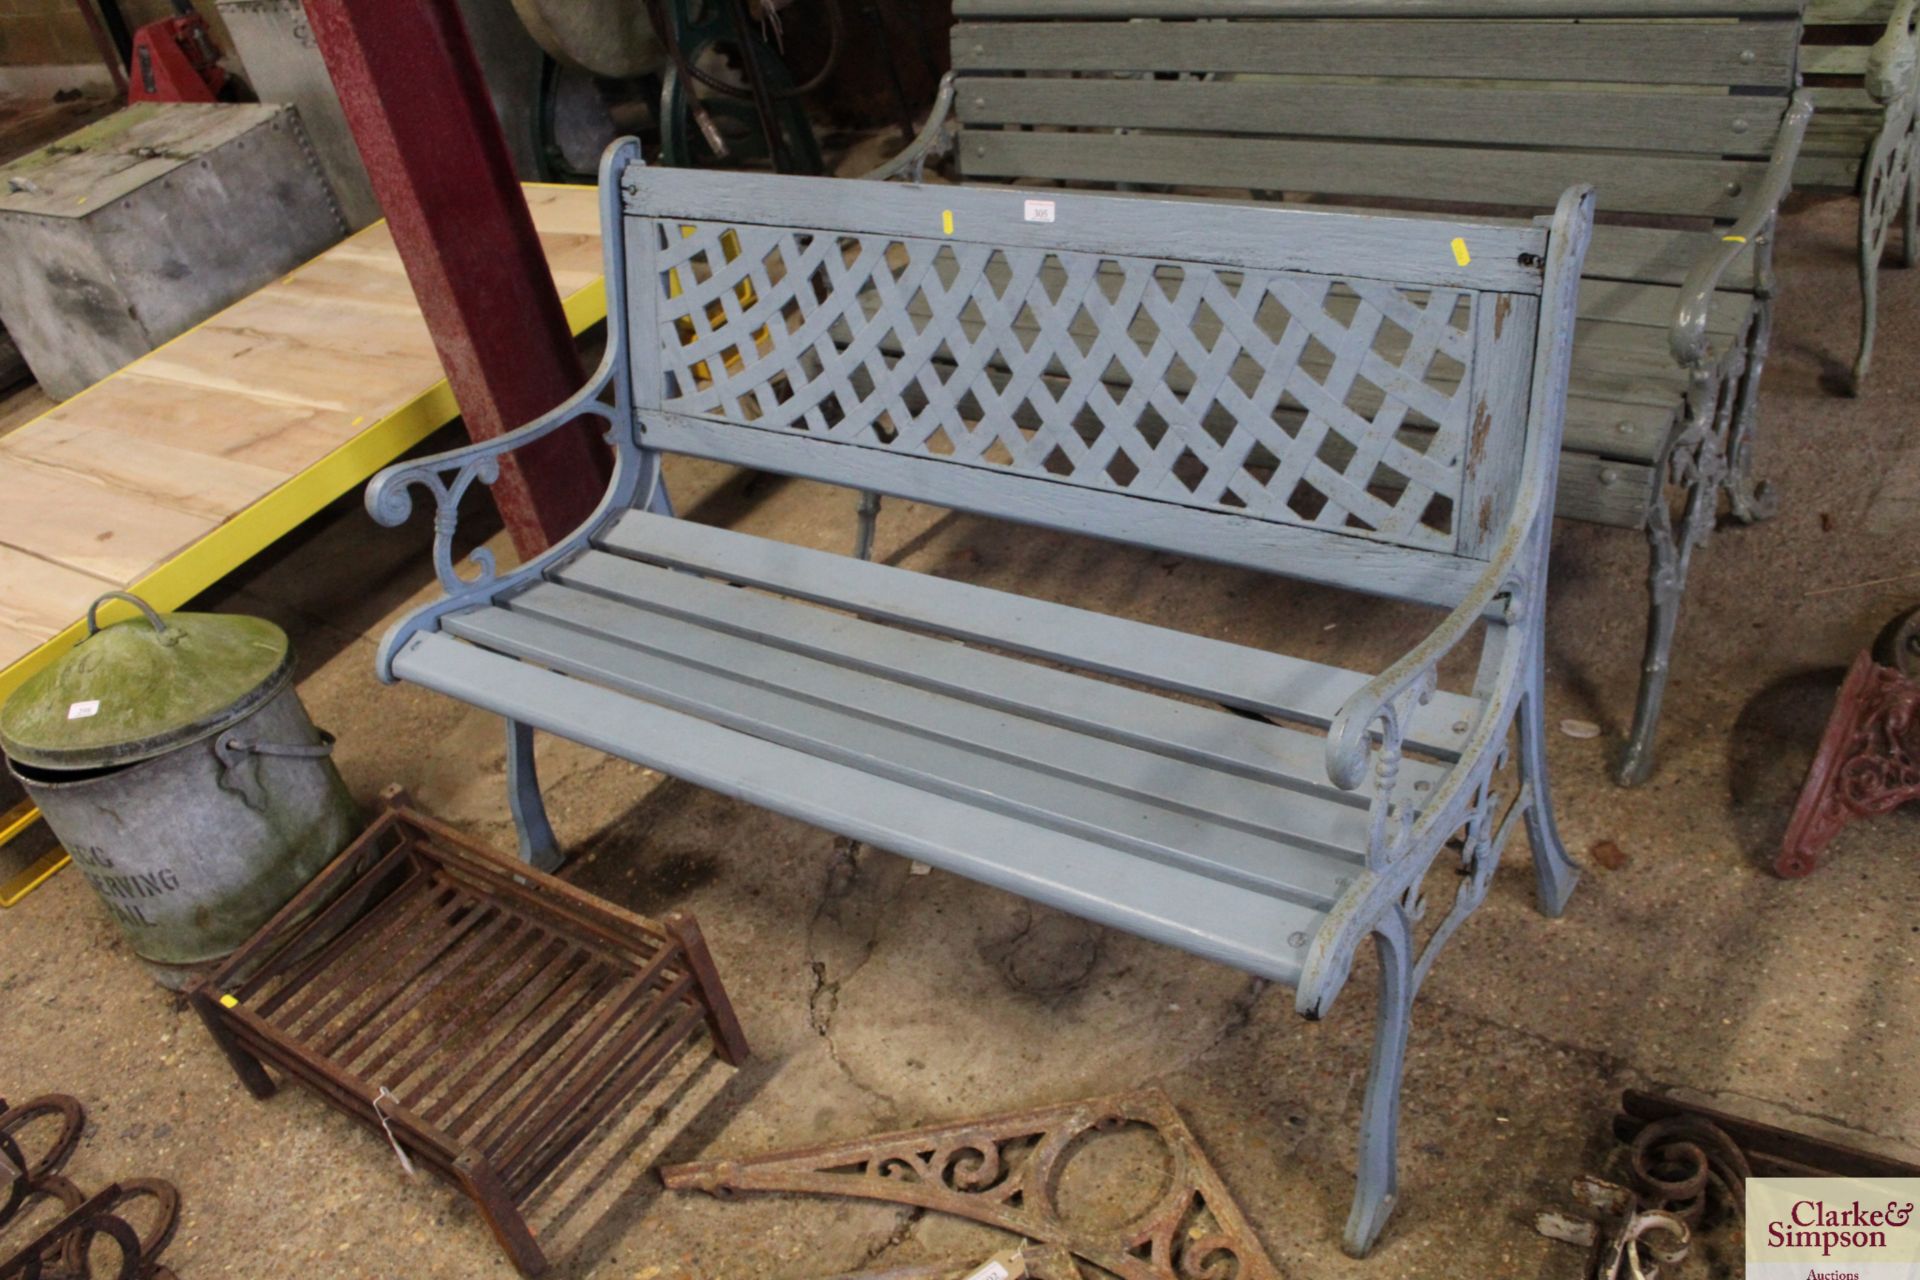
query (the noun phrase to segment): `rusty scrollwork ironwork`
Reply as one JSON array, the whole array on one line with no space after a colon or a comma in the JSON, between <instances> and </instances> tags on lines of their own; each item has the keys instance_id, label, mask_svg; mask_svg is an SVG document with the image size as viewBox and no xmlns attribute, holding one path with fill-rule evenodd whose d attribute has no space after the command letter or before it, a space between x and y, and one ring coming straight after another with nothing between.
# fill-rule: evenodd
<instances>
[{"instance_id":1,"label":"rusty scrollwork ironwork","mask_svg":"<svg viewBox=\"0 0 1920 1280\"><path fill-rule=\"evenodd\" d=\"M0 1175L6 1178L4 1197L0 1197L0 1236L35 1201L56 1201L61 1209L57 1220L17 1247L0 1254L0 1280L173 1280L173 1273L158 1262L158 1256L170 1241L179 1217L179 1195L171 1184L157 1180L130 1180L112 1184L90 1197L60 1172L77 1145L86 1123L82 1105L70 1096L52 1093L11 1108L0 1100ZM38 1122L51 1118L58 1123L53 1136L35 1138L31 1156L24 1135ZM102 1239L113 1242L111 1272L98 1269L107 1251L95 1248ZM140 1215L127 1215L125 1207L144 1200L151 1203ZM135 1218L148 1221L144 1232L135 1225Z\"/></svg>"},{"instance_id":2,"label":"rusty scrollwork ironwork","mask_svg":"<svg viewBox=\"0 0 1920 1280\"><path fill-rule=\"evenodd\" d=\"M1121 1280L1277 1280L1278 1272L1165 1091L1153 1086L1132 1093L750 1157L670 1166L660 1172L667 1187L723 1195L738 1191L794 1192L881 1200L964 1217L1070 1253ZM1070 1153L1088 1136L1128 1125L1144 1126L1159 1136L1169 1169L1164 1190L1151 1206L1119 1226L1079 1226L1062 1215L1058 1197L1059 1178Z\"/></svg>"},{"instance_id":3,"label":"rusty scrollwork ironwork","mask_svg":"<svg viewBox=\"0 0 1920 1280\"><path fill-rule=\"evenodd\" d=\"M1890 812L1920 798L1920 683L1911 672L1877 662L1871 652L1861 651L1850 668L1794 810L1774 870L1784 878L1799 878L1814 872L1833 839L1853 821ZM1920 634L1920 611L1914 611L1893 628L1897 658L1912 654L1911 637Z\"/></svg>"}]
</instances>

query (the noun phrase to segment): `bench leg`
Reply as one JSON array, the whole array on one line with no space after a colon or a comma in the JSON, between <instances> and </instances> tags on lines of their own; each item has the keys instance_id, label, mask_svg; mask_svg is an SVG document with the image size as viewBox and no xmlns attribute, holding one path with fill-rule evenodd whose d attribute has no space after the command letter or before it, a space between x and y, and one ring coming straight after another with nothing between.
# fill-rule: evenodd
<instances>
[{"instance_id":1,"label":"bench leg","mask_svg":"<svg viewBox=\"0 0 1920 1280\"><path fill-rule=\"evenodd\" d=\"M881 495L870 491L861 491L859 498L855 555L860 560L871 560L876 531L877 520L881 507Z\"/></svg>"},{"instance_id":2,"label":"bench leg","mask_svg":"<svg viewBox=\"0 0 1920 1280\"><path fill-rule=\"evenodd\" d=\"M1344 1234L1343 1248L1351 1257L1364 1257L1375 1244L1393 1210L1397 1195L1397 1149L1400 1095L1415 984L1412 927L1405 910L1397 904L1375 926L1374 939L1381 972L1381 987L1374 1050L1367 1081L1360 1129L1358 1187Z\"/></svg>"},{"instance_id":3,"label":"bench leg","mask_svg":"<svg viewBox=\"0 0 1920 1280\"><path fill-rule=\"evenodd\" d=\"M1634 720L1626 749L1615 775L1619 786L1632 787L1644 782L1653 772L1656 734L1670 672L1670 655L1692 554L1711 530L1721 484L1717 478L1702 478L1696 470L1686 483L1678 530L1665 493L1657 493L1650 508L1647 528L1650 554L1648 583L1649 607L1644 655Z\"/></svg>"},{"instance_id":4,"label":"bench leg","mask_svg":"<svg viewBox=\"0 0 1920 1280\"><path fill-rule=\"evenodd\" d=\"M1526 802L1525 817L1535 868L1537 905L1542 913L1555 919L1561 915L1581 873L1564 848L1553 810L1547 771L1545 708L1541 687L1541 630L1536 624L1533 642L1536 652L1529 688L1519 711L1519 771Z\"/></svg>"},{"instance_id":5,"label":"bench leg","mask_svg":"<svg viewBox=\"0 0 1920 1280\"><path fill-rule=\"evenodd\" d=\"M1754 448L1758 425L1759 391L1771 337L1772 301L1764 298L1757 302L1754 319L1746 337L1744 365L1735 383L1733 413L1726 448L1728 463L1727 488L1731 516L1742 523L1753 524L1777 514L1777 497L1768 484L1754 479Z\"/></svg>"},{"instance_id":6,"label":"bench leg","mask_svg":"<svg viewBox=\"0 0 1920 1280\"><path fill-rule=\"evenodd\" d=\"M1920 129L1909 134L1908 147L1908 178L1904 206L1902 249L1902 266L1910 268L1920 263L1920 153Z\"/></svg>"},{"instance_id":7,"label":"bench leg","mask_svg":"<svg viewBox=\"0 0 1920 1280\"><path fill-rule=\"evenodd\" d=\"M1874 199L1871 190L1862 197L1860 209L1859 277L1862 308L1859 345L1847 390L1850 395L1859 395L1869 369L1877 325L1877 277L1891 214Z\"/></svg>"},{"instance_id":8,"label":"bench leg","mask_svg":"<svg viewBox=\"0 0 1920 1280\"><path fill-rule=\"evenodd\" d=\"M509 719L506 723L507 744L506 773L509 805L518 832L520 857L537 870L552 871L558 867L562 859L556 838L549 822L539 788L534 755L534 732L531 726Z\"/></svg>"}]
</instances>

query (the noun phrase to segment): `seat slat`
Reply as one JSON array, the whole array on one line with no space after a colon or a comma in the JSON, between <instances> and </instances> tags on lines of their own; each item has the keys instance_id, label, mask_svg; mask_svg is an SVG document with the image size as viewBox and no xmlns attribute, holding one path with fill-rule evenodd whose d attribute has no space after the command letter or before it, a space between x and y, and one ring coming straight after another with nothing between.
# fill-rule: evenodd
<instances>
[{"instance_id":1,"label":"seat slat","mask_svg":"<svg viewBox=\"0 0 1920 1280\"><path fill-rule=\"evenodd\" d=\"M902 630L757 591L743 591L717 581L597 551L583 554L553 571L556 580L638 605L656 615L696 621L704 627L858 671L1156 753L1197 766L1282 787L1320 793L1326 788L1324 737L1211 709L991 652L951 640ZM1410 782L1439 783L1445 769L1411 757L1403 763ZM1371 780L1354 792L1336 792L1334 799L1363 808L1371 792Z\"/></svg>"},{"instance_id":2,"label":"seat slat","mask_svg":"<svg viewBox=\"0 0 1920 1280\"><path fill-rule=\"evenodd\" d=\"M1248 75L1231 80L1168 80L1132 78L970 77L955 106L963 124L1189 131L1218 136L1283 135L1581 150L1609 148L1762 158L1771 155L1784 100L1729 95L1723 92L1666 93L1557 89L1477 89L1466 93L1456 84L1342 83Z\"/></svg>"},{"instance_id":3,"label":"seat slat","mask_svg":"<svg viewBox=\"0 0 1920 1280\"><path fill-rule=\"evenodd\" d=\"M1311 907L1006 816L606 690L439 633L414 636L393 661L397 676L516 720L686 780L1070 912L1291 985L1298 983L1307 948L1327 914Z\"/></svg>"},{"instance_id":4,"label":"seat slat","mask_svg":"<svg viewBox=\"0 0 1920 1280\"><path fill-rule=\"evenodd\" d=\"M446 629L462 638L748 733L939 794L1168 862L1201 866L1207 873L1328 908L1364 864L1367 813L1329 798L1216 773L1156 754L863 674L643 610L609 597L550 583L529 588L506 609L487 609L450 618Z\"/></svg>"},{"instance_id":5,"label":"seat slat","mask_svg":"<svg viewBox=\"0 0 1920 1280\"><path fill-rule=\"evenodd\" d=\"M1212 22L1183 21L959 23L952 33L953 65L962 72L1029 71L1324 74L1330 66L1357 76L1529 80L1787 87L1793 80L1798 23L1785 15L1746 22L1693 21L1597 23L1428 19L1419 21L1335 20Z\"/></svg>"},{"instance_id":6,"label":"seat slat","mask_svg":"<svg viewBox=\"0 0 1920 1280\"><path fill-rule=\"evenodd\" d=\"M1734 217L1742 210L1744 194L1757 188L1766 171L1763 162L1635 154L1407 145L1342 140L1198 137L1163 134L1110 134L969 129L961 136L961 167L967 180L1041 178L1077 183L1132 183L1310 193L1341 197L1419 198L1454 203L1549 207L1570 184L1587 181L1595 185L1602 211Z\"/></svg>"},{"instance_id":7,"label":"seat slat","mask_svg":"<svg viewBox=\"0 0 1920 1280\"><path fill-rule=\"evenodd\" d=\"M598 540L599 545L626 555L735 581L892 623L918 627L1260 713L1324 727L1369 677L1342 669L1196 635L636 510L623 514ZM1477 716L1478 701L1442 691L1414 716L1406 732L1410 746L1449 759L1456 758Z\"/></svg>"}]
</instances>

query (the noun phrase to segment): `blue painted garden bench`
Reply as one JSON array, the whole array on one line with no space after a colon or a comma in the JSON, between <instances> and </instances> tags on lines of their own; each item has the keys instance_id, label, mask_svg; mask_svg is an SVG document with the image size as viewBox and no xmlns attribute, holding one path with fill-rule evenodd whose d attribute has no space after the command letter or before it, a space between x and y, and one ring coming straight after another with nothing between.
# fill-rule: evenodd
<instances>
[{"instance_id":1,"label":"blue painted garden bench","mask_svg":"<svg viewBox=\"0 0 1920 1280\"><path fill-rule=\"evenodd\" d=\"M1575 880L1548 806L1541 695L1545 570L1580 265L1590 227L1592 192L1570 189L1550 221L1498 224L1056 194L1034 207L1018 192L642 168L630 142L610 151L601 178L609 296L608 355L590 386L546 417L506 436L386 470L366 495L375 518L398 525L421 488L436 502L435 564L448 594L402 620L384 640L378 670L497 713L508 722L510 798L527 859L558 861L533 771L532 734L545 731L1044 903L1291 985L1309 1019L1326 1013L1369 937L1379 955L1383 992L1347 1246L1368 1250L1395 1200L1396 1117L1411 1003L1437 949L1486 895L1505 840L1523 820L1531 837L1541 907L1558 915ZM1356 671L674 518L659 463L663 453L692 455L1432 606L1441 616L1425 641L1381 673ZM618 462L602 506L576 534L518 569L457 572L453 548L458 501L507 454L585 414L603 419ZM1477 642L1477 674L1457 692L1438 687L1442 657ZM1134 389L1115 397L1104 372L1126 366ZM1162 375L1177 362L1194 376L1177 394ZM1495 787L1516 736L1517 782ZM1425 912L1428 870L1449 909Z\"/></svg>"}]
</instances>

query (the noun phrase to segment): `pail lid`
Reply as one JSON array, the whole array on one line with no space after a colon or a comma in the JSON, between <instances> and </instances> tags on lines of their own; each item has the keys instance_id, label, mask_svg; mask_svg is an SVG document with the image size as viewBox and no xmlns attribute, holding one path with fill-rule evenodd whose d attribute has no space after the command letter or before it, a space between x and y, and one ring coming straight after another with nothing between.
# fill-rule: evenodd
<instances>
[{"instance_id":1,"label":"pail lid","mask_svg":"<svg viewBox=\"0 0 1920 1280\"><path fill-rule=\"evenodd\" d=\"M291 667L291 646L283 630L267 620L243 615L196 613L159 614L136 596L115 590L95 601L88 611L88 638L22 684L0 709L0 747L14 762L67 771L134 764L210 735L242 719L278 692ZM99 628L97 610L110 598L135 604L145 616Z\"/></svg>"}]
</instances>

